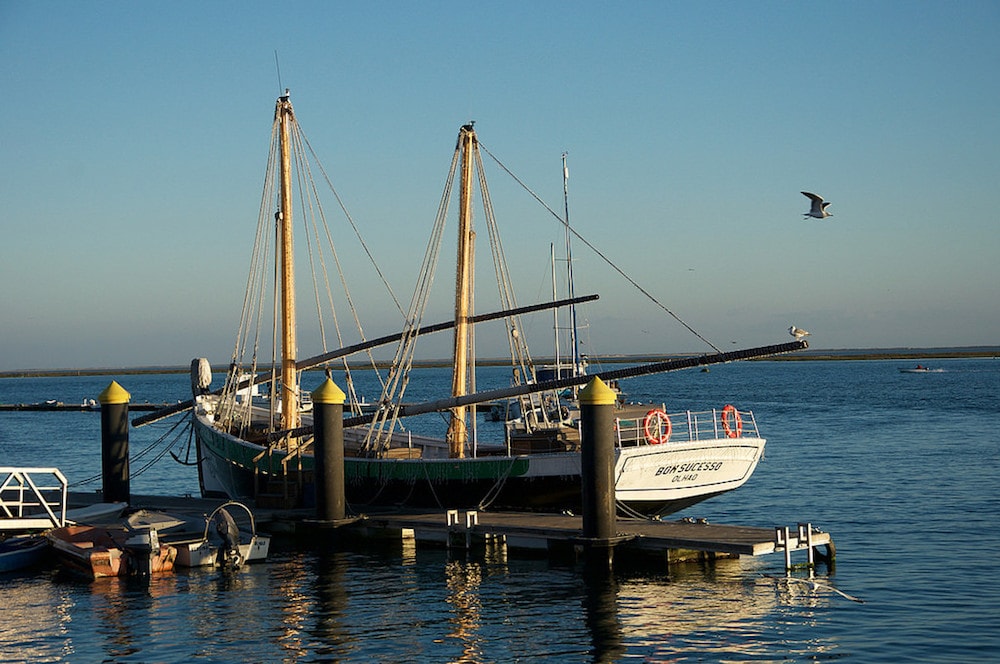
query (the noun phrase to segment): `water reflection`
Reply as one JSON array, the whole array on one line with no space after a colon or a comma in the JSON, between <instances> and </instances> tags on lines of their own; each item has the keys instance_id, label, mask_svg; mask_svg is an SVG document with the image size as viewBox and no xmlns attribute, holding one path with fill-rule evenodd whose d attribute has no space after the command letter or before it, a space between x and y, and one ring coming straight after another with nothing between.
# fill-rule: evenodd
<instances>
[{"instance_id":1,"label":"water reflection","mask_svg":"<svg viewBox=\"0 0 1000 664\"><path fill-rule=\"evenodd\" d=\"M586 565L584 573L585 590L583 600L586 624L589 631L592 647L593 662L613 662L618 660L626 651L623 641L622 627L618 611L619 585L611 569L603 565Z\"/></svg>"},{"instance_id":2,"label":"water reflection","mask_svg":"<svg viewBox=\"0 0 1000 664\"><path fill-rule=\"evenodd\" d=\"M6 660L13 660L39 662L59 660L72 654L72 644L67 635L73 612L74 604L70 595L41 575L23 579L3 574L0 578L0 595L3 599L2 622L0 629L0 651Z\"/></svg>"},{"instance_id":3,"label":"water reflection","mask_svg":"<svg viewBox=\"0 0 1000 664\"><path fill-rule=\"evenodd\" d=\"M479 632L482 623L480 586L482 579L482 569L478 563L459 561L448 561L445 567L446 584L447 592L445 600L452 608L451 629L448 634L448 638L457 640L461 647L461 654L455 662L478 662L483 661L481 648L482 638Z\"/></svg>"},{"instance_id":4,"label":"water reflection","mask_svg":"<svg viewBox=\"0 0 1000 664\"><path fill-rule=\"evenodd\" d=\"M276 605L280 625L275 639L283 652L283 658L287 661L295 661L307 655L308 651L303 641L309 628L316 586L313 580L317 577L316 570L316 559L299 553L273 566L269 591L272 600Z\"/></svg>"},{"instance_id":5,"label":"water reflection","mask_svg":"<svg viewBox=\"0 0 1000 664\"><path fill-rule=\"evenodd\" d=\"M137 661L407 661L480 662L543 660L613 662L633 657L657 661L688 658L693 653L711 660L769 659L778 651L792 657L834 655L839 645L835 637L822 634L830 609L856 606L829 592L765 575L755 561L722 560L661 568L600 570L572 563L507 558L502 545L459 558L439 549L396 547L388 551L317 549L278 552L268 564L250 566L234 577L207 570L192 570L152 578L147 586L127 579L104 579L97 582L42 578L3 586L5 628L0 633L0 650L20 660Z\"/></svg>"},{"instance_id":6,"label":"water reflection","mask_svg":"<svg viewBox=\"0 0 1000 664\"><path fill-rule=\"evenodd\" d=\"M760 573L762 561L752 560L719 560L673 566L665 576L658 578L635 577L621 581L619 597L622 624L628 635L630 650L647 652L655 658L670 658L694 651L722 659L766 659L782 648L788 658L827 656L838 648L836 638L829 636L790 642L785 632L789 624L817 627L823 622L818 609L830 608L831 594L803 592L798 583L788 583L784 578Z\"/></svg>"},{"instance_id":7,"label":"water reflection","mask_svg":"<svg viewBox=\"0 0 1000 664\"><path fill-rule=\"evenodd\" d=\"M326 555L319 561L318 572L315 582L316 594L316 604L313 617L315 623L311 631L312 636L317 639L316 654L336 660L347 656L351 650L351 639L349 631L343 622L348 606L348 595L346 589L346 577L349 565L344 553Z\"/></svg>"},{"instance_id":8,"label":"water reflection","mask_svg":"<svg viewBox=\"0 0 1000 664\"><path fill-rule=\"evenodd\" d=\"M91 582L89 587L92 595L92 608L96 618L96 630L103 638L103 651L113 659L126 658L142 651L138 644L149 643L148 624L144 621L139 624L131 618L138 615L145 615L152 611L151 594L162 595L166 591L162 576L148 579L151 592L145 592L145 581L137 579L110 577L96 579Z\"/></svg>"}]
</instances>

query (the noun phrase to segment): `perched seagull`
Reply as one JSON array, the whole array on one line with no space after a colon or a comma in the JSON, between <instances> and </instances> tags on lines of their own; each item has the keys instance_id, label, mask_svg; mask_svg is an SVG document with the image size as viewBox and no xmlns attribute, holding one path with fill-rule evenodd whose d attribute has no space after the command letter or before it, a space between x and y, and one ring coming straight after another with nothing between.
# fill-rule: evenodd
<instances>
[{"instance_id":1,"label":"perched seagull","mask_svg":"<svg viewBox=\"0 0 1000 664\"><path fill-rule=\"evenodd\" d=\"M804 218L812 217L822 219L833 215L825 210L831 203L824 201L822 197L815 194L803 191L804 192L800 192L811 200L811 205L810 210L806 213L804 213Z\"/></svg>"},{"instance_id":2,"label":"perched seagull","mask_svg":"<svg viewBox=\"0 0 1000 664\"><path fill-rule=\"evenodd\" d=\"M788 330L790 335L794 336L798 340L799 340L806 336L811 335L808 331L798 328L794 326L790 326Z\"/></svg>"}]
</instances>

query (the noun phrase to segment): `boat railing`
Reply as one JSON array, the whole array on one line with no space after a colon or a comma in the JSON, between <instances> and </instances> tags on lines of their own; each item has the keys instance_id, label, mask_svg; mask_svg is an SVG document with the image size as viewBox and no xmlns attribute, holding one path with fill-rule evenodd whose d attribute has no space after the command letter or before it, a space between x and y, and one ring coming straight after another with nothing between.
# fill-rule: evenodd
<instances>
[{"instance_id":1,"label":"boat railing","mask_svg":"<svg viewBox=\"0 0 1000 664\"><path fill-rule=\"evenodd\" d=\"M66 479L59 469L38 467L0 467L0 530L41 530L65 526L68 491Z\"/></svg>"},{"instance_id":2,"label":"boat railing","mask_svg":"<svg viewBox=\"0 0 1000 664\"><path fill-rule=\"evenodd\" d=\"M616 445L625 447L654 444L675 444L725 438L760 437L752 411L739 411L731 407L706 411L685 411L677 413L668 413L662 409L653 407L643 416L632 418L621 417L615 419Z\"/></svg>"}]
</instances>

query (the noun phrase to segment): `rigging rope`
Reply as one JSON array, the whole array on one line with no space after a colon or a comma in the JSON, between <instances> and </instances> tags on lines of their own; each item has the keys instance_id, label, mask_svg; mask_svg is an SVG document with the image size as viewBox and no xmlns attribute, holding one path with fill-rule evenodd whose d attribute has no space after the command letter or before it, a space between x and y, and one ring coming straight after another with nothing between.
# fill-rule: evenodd
<instances>
[{"instance_id":1,"label":"rigging rope","mask_svg":"<svg viewBox=\"0 0 1000 664\"><path fill-rule=\"evenodd\" d=\"M390 407L380 410L366 434L363 448L371 454L389 446L391 433L398 421L398 413L408 384L416 346L417 334L422 322L438 262L455 175L459 159L459 149L456 147L439 205L431 235L428 241L418 278L406 316L403 338L397 346L394 358L379 402Z\"/></svg>"},{"instance_id":2,"label":"rigging rope","mask_svg":"<svg viewBox=\"0 0 1000 664\"><path fill-rule=\"evenodd\" d=\"M636 281L613 262L603 253L573 228L549 206L531 189L484 146L480 144L481 148L507 173L569 231L575 237L582 242L632 285L636 288L652 302L668 314L699 339L718 352L723 351L712 343L640 285Z\"/></svg>"},{"instance_id":3,"label":"rigging rope","mask_svg":"<svg viewBox=\"0 0 1000 664\"><path fill-rule=\"evenodd\" d=\"M516 307L516 298L497 224L477 140L474 146L474 154L496 277L502 308L511 309ZM527 382L535 382L534 368L520 316L510 316L508 320L507 335L512 367L520 370L515 375L515 384L520 384L521 379ZM541 407L544 396L538 393L519 396L522 414L526 422L537 424L537 413L546 410Z\"/></svg>"},{"instance_id":4,"label":"rigging rope","mask_svg":"<svg viewBox=\"0 0 1000 664\"><path fill-rule=\"evenodd\" d=\"M153 458L137 469L130 471L130 478L138 477L148 470L173 449L177 442L187 435L189 429L193 426L191 413L189 410L186 415L178 420L158 438L145 448L134 454L130 454L130 462L140 460L150 454L172 434L177 432L173 439L160 450ZM93 483L103 479L103 472L96 475L68 484L71 488ZM183 425L182 429L178 433L177 430Z\"/></svg>"},{"instance_id":5,"label":"rigging rope","mask_svg":"<svg viewBox=\"0 0 1000 664\"><path fill-rule=\"evenodd\" d=\"M309 259L317 317L320 327L320 336L324 354L328 350L314 255L318 254L323 283L331 318L334 326L339 347L343 347L344 343L338 315L334 303L324 251L319 249L323 245L320 227L325 231L326 244L336 267L341 286L354 320L355 326L362 340L366 338L360 318L348 285L344 269L332 238L324 211L318 203L319 195L306 154L307 146L322 173L322 167L298 124L293 122L293 145L299 167L299 182L304 183L299 188L306 240L309 245ZM347 384L349 406L360 413L354 380L346 357L340 360ZM357 234L357 229L328 178L327 183ZM398 302L392 290L383 278L383 282L398 308ZM375 364L372 352L368 351L369 360L374 370ZM305 182L313 196L307 199L304 194L307 190ZM381 373L375 368L375 376L382 382ZM366 253L371 256L362 240ZM316 248L315 254L312 248L314 241Z\"/></svg>"},{"instance_id":6,"label":"rigging rope","mask_svg":"<svg viewBox=\"0 0 1000 664\"><path fill-rule=\"evenodd\" d=\"M272 126L270 150L258 218L257 234L254 243L239 329L217 414L221 426L238 428L241 436L250 424L250 399L237 401L236 395L247 375L258 376L259 367L270 372L270 383L273 396L278 369L279 305L277 294L280 275L279 266L273 257L279 246L278 234L282 220L277 210L282 115L288 113L289 151L292 155L298 211L289 222L297 224L300 213L307 246L314 307L317 313L318 331L324 353L328 350L327 322L340 348L344 344L344 335L331 287L330 270L335 270L357 331L363 341L366 337L357 307L347 285L346 270L335 247L329 223L320 201L320 178L313 175L315 167L336 200L396 308L402 311L399 301L373 257L359 230L288 105L287 98L279 101ZM360 413L359 399L348 361L345 355L339 362L345 376L349 402L355 413ZM267 343L262 333L268 323L266 315L271 315L271 358L259 358L258 354ZM385 381L377 367L372 349L365 348L368 359L375 376L384 387ZM271 398L270 405L272 423L276 418L277 398ZM276 291L272 294L273 308L268 313L267 292ZM273 274L267 267L274 262ZM329 250L331 265L325 255Z\"/></svg>"},{"instance_id":7,"label":"rigging rope","mask_svg":"<svg viewBox=\"0 0 1000 664\"><path fill-rule=\"evenodd\" d=\"M379 267L370 251L353 219L331 181L309 142L303 134L302 139L316 163L324 179L334 196L355 233L357 238L384 285L390 294L400 313L403 314L403 310L394 292L382 273Z\"/></svg>"}]
</instances>

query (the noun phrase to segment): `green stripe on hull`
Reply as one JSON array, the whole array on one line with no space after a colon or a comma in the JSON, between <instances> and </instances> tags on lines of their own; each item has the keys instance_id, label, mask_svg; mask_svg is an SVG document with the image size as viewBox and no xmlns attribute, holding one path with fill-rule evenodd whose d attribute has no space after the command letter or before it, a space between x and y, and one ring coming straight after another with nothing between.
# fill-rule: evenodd
<instances>
[{"instance_id":1,"label":"green stripe on hull","mask_svg":"<svg viewBox=\"0 0 1000 664\"><path fill-rule=\"evenodd\" d=\"M491 459L487 458L456 460L393 460L345 459L345 480L352 481L373 479L382 481L401 480L409 481L426 480L436 481L445 480L488 480L508 476L513 477L526 475L531 462L524 457Z\"/></svg>"},{"instance_id":2,"label":"green stripe on hull","mask_svg":"<svg viewBox=\"0 0 1000 664\"><path fill-rule=\"evenodd\" d=\"M405 459L387 460L355 458L347 457L345 461L345 480L352 481L375 479L380 481L401 480L409 481L422 480L487 480L502 477L517 477L527 474L531 461L525 457L503 458L473 458L462 460L441 459L437 460ZM274 450L270 455L266 454L255 460L263 452L263 448L234 439L202 425L199 433L203 444L208 445L217 456L224 458L235 465L251 471L255 469L261 473L281 476L285 470L282 461L288 454L284 451ZM304 455L292 460L296 470L312 471L314 467L313 455Z\"/></svg>"},{"instance_id":3,"label":"green stripe on hull","mask_svg":"<svg viewBox=\"0 0 1000 664\"><path fill-rule=\"evenodd\" d=\"M280 450L275 450L268 454L263 454L257 461L253 460L264 452L264 448L246 443L222 434L208 427L201 426L199 433L202 444L208 445L215 454L242 468L268 474L280 474L285 471L281 461L287 456L287 452ZM295 468L310 471L314 469L314 458L310 455L305 455L294 459Z\"/></svg>"}]
</instances>

